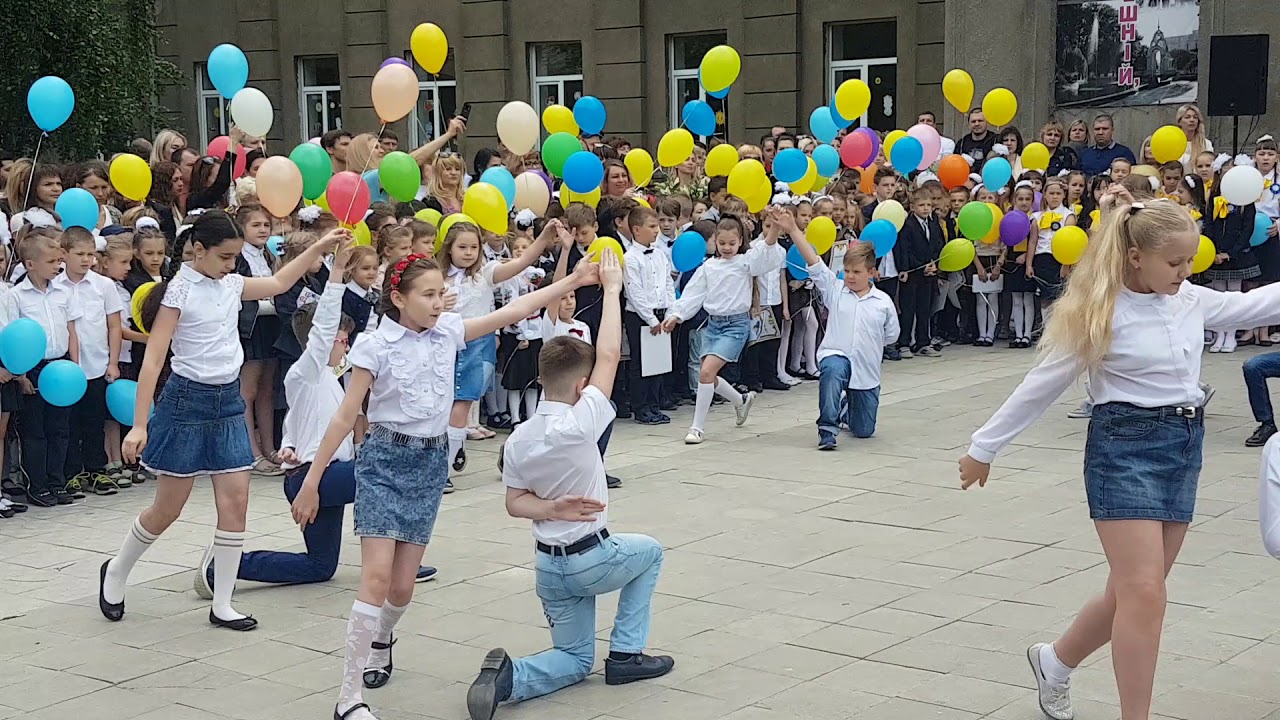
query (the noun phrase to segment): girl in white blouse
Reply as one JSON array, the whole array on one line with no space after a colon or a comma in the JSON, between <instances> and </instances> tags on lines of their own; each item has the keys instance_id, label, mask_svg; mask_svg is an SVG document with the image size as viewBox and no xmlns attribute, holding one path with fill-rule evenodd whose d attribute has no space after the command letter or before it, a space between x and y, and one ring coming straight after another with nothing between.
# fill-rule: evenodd
<instances>
[{"instance_id":1,"label":"girl in white blouse","mask_svg":"<svg viewBox=\"0 0 1280 720\"><path fill-rule=\"evenodd\" d=\"M1110 640L1123 718L1148 718L1165 604L1165 578L1176 558L1192 518L1202 457L1204 392L1198 384L1204 328L1262 325L1280 321L1280 284L1243 294L1218 292L1187 282L1200 235L1188 213L1169 199L1130 204L1108 211L1120 189L1114 186L1103 199L1103 224L1050 316L1043 341L1047 353L990 420L974 434L968 453L959 460L962 488L986 484L991 462L1083 373L1087 373L1094 406L1085 449L1084 470L1088 506L1111 569L1104 593L1087 602L1068 630L1056 642L1032 644L1027 653L1038 685L1041 707L1050 718L1072 718L1069 685L1071 671Z\"/></svg>"},{"instance_id":2,"label":"girl in white blouse","mask_svg":"<svg viewBox=\"0 0 1280 720\"><path fill-rule=\"evenodd\" d=\"M274 443L274 388L278 362L274 345L280 334L280 324L272 298L264 298L255 303L244 303L239 321L241 343L244 351L244 363L241 373L241 392L246 404L245 418L255 459L254 470L265 475L282 475ZM271 277L276 268L277 260L266 244L271 234L272 217L261 205L241 205L235 214L244 234L244 241L235 271L246 277L259 278Z\"/></svg>"}]
</instances>

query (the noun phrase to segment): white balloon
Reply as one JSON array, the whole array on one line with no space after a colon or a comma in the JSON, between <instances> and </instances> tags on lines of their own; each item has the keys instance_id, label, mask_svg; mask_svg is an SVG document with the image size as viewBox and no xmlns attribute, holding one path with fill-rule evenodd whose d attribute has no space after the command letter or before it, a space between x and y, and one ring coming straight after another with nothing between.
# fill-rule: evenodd
<instances>
[{"instance_id":1,"label":"white balloon","mask_svg":"<svg viewBox=\"0 0 1280 720\"><path fill-rule=\"evenodd\" d=\"M540 137L539 118L535 110L529 104L519 101L513 101L506 104L499 112L496 119L496 127L498 136L507 149L516 155L524 155L537 146Z\"/></svg>"},{"instance_id":2,"label":"white balloon","mask_svg":"<svg viewBox=\"0 0 1280 720\"><path fill-rule=\"evenodd\" d=\"M256 88L246 87L237 92L230 102L230 113L233 120L236 124L245 134L263 138L267 137L273 122L273 109L270 101L265 94Z\"/></svg>"},{"instance_id":3,"label":"white balloon","mask_svg":"<svg viewBox=\"0 0 1280 720\"><path fill-rule=\"evenodd\" d=\"M517 209L528 209L539 215L545 214L550 198L550 192L546 182L539 176L530 172L524 172L515 178L516 188L516 197L514 205Z\"/></svg>"},{"instance_id":4,"label":"white balloon","mask_svg":"<svg viewBox=\"0 0 1280 720\"><path fill-rule=\"evenodd\" d=\"M1264 181L1262 175L1256 168L1247 166L1234 166L1221 179L1221 193L1231 205L1242 206L1253 204L1259 199L1264 188Z\"/></svg>"}]
</instances>

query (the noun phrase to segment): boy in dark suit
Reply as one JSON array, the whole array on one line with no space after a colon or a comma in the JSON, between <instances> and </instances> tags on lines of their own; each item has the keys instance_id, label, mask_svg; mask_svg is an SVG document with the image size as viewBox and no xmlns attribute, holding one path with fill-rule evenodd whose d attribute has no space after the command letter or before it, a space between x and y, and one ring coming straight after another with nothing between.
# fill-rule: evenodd
<instances>
[{"instance_id":1,"label":"boy in dark suit","mask_svg":"<svg viewBox=\"0 0 1280 720\"><path fill-rule=\"evenodd\" d=\"M945 241L942 226L932 211L932 195L927 189L915 190L912 196L911 212L898 232L898 240L893 250L894 262L899 274L898 300L901 311L901 335L899 339L899 349L903 358L909 358L917 354L927 357L941 356L941 351L931 346L930 323L935 295L938 291L938 277L937 262Z\"/></svg>"}]
</instances>

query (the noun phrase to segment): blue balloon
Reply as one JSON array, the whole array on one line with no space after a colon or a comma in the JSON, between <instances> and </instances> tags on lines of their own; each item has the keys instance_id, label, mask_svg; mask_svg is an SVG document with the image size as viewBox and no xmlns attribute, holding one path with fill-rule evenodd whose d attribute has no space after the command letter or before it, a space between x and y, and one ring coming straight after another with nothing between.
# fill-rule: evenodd
<instances>
[{"instance_id":1,"label":"blue balloon","mask_svg":"<svg viewBox=\"0 0 1280 720\"><path fill-rule=\"evenodd\" d=\"M818 175L827 178L834 177L840 169L840 160L839 151L833 146L824 144L815 147L812 153L812 157L815 163Z\"/></svg>"},{"instance_id":2,"label":"blue balloon","mask_svg":"<svg viewBox=\"0 0 1280 720\"><path fill-rule=\"evenodd\" d=\"M75 104L75 95L69 84L58 76L45 76L34 82L29 90L27 98L28 110L37 127L46 132L52 132L65 123L73 112Z\"/></svg>"},{"instance_id":3,"label":"blue balloon","mask_svg":"<svg viewBox=\"0 0 1280 720\"><path fill-rule=\"evenodd\" d=\"M864 242L872 243L877 258L883 257L891 252L897 241L898 231L891 221L884 219L871 221L863 230L859 239Z\"/></svg>"},{"instance_id":4,"label":"blue balloon","mask_svg":"<svg viewBox=\"0 0 1280 720\"><path fill-rule=\"evenodd\" d=\"M370 192L371 202L386 201L387 196L382 187L378 173L378 169L366 171L362 176L362 178L368 187Z\"/></svg>"},{"instance_id":5,"label":"blue balloon","mask_svg":"<svg viewBox=\"0 0 1280 720\"><path fill-rule=\"evenodd\" d=\"M787 183L792 183L801 180L808 171L808 156L802 151L797 148L788 148L779 152L776 156L772 167L774 176L777 180Z\"/></svg>"},{"instance_id":6,"label":"blue balloon","mask_svg":"<svg viewBox=\"0 0 1280 720\"><path fill-rule=\"evenodd\" d=\"M209 56L206 67L207 78L223 98L229 99L246 86L249 73L248 61L242 50L233 44L221 44L213 49Z\"/></svg>"},{"instance_id":7,"label":"blue balloon","mask_svg":"<svg viewBox=\"0 0 1280 720\"><path fill-rule=\"evenodd\" d=\"M135 425L135 405L137 390L137 383L131 380L119 379L107 385L106 394L107 407L112 417L122 425L129 426Z\"/></svg>"},{"instance_id":8,"label":"blue balloon","mask_svg":"<svg viewBox=\"0 0 1280 720\"><path fill-rule=\"evenodd\" d=\"M801 253L797 245L793 245L786 253L786 262L788 272L794 280L805 280L809 278L809 273L807 270L808 264Z\"/></svg>"},{"instance_id":9,"label":"blue balloon","mask_svg":"<svg viewBox=\"0 0 1280 720\"><path fill-rule=\"evenodd\" d=\"M599 188L604 178L603 164L598 156L591 152L580 150L569 156L564 165L563 172L564 184L568 186L573 192L585 194Z\"/></svg>"},{"instance_id":10,"label":"blue balloon","mask_svg":"<svg viewBox=\"0 0 1280 720\"><path fill-rule=\"evenodd\" d=\"M1012 177L1012 168L1009 162L1003 157L995 157L986 160L983 165L982 173L983 183L986 188L994 192L1008 184Z\"/></svg>"},{"instance_id":11,"label":"blue balloon","mask_svg":"<svg viewBox=\"0 0 1280 720\"><path fill-rule=\"evenodd\" d=\"M498 188L506 201L509 209L513 208L516 195L516 185L515 180L509 170L501 166L496 166L486 169L478 181L490 184Z\"/></svg>"},{"instance_id":12,"label":"blue balloon","mask_svg":"<svg viewBox=\"0 0 1280 720\"><path fill-rule=\"evenodd\" d=\"M285 239L283 236L273 235L268 238L267 247L270 252L277 257L281 256Z\"/></svg>"},{"instance_id":13,"label":"blue balloon","mask_svg":"<svg viewBox=\"0 0 1280 720\"><path fill-rule=\"evenodd\" d=\"M892 145L890 156L890 161L894 168L905 175L916 170L923 159L923 148L920 142L916 138L908 136L900 139Z\"/></svg>"},{"instance_id":14,"label":"blue balloon","mask_svg":"<svg viewBox=\"0 0 1280 720\"><path fill-rule=\"evenodd\" d=\"M20 375L32 369L43 360L47 344L47 335L39 323L29 318L18 318L4 327L0 334L0 361L9 372L15 375Z\"/></svg>"},{"instance_id":15,"label":"blue balloon","mask_svg":"<svg viewBox=\"0 0 1280 720\"><path fill-rule=\"evenodd\" d=\"M100 211L96 198L86 190L79 188L72 188L62 192L55 205L55 211L62 220L63 228L79 227L92 231L98 224Z\"/></svg>"},{"instance_id":16,"label":"blue balloon","mask_svg":"<svg viewBox=\"0 0 1280 720\"><path fill-rule=\"evenodd\" d=\"M706 241L699 233L692 231L686 231L676 238L672 246L672 262L675 269L679 272L686 272L696 269L706 260Z\"/></svg>"},{"instance_id":17,"label":"blue balloon","mask_svg":"<svg viewBox=\"0 0 1280 720\"><path fill-rule=\"evenodd\" d=\"M87 389L87 377L79 365L69 360L57 360L48 364L40 373L37 380L39 393L49 404L60 407L69 407L79 401L84 395Z\"/></svg>"},{"instance_id":18,"label":"blue balloon","mask_svg":"<svg viewBox=\"0 0 1280 720\"><path fill-rule=\"evenodd\" d=\"M1250 245L1254 247L1260 246L1266 242L1268 238L1267 234L1273 222L1269 216L1262 212L1257 212L1255 216L1254 228L1250 240Z\"/></svg>"},{"instance_id":19,"label":"blue balloon","mask_svg":"<svg viewBox=\"0 0 1280 720\"><path fill-rule=\"evenodd\" d=\"M822 143L831 143L835 138L839 129L832 116L830 108L824 105L815 109L811 114L809 122L810 129L814 136Z\"/></svg>"},{"instance_id":20,"label":"blue balloon","mask_svg":"<svg viewBox=\"0 0 1280 720\"><path fill-rule=\"evenodd\" d=\"M718 99L724 99L728 94L731 89L727 87L722 90L714 92L707 90L706 93L709 96Z\"/></svg>"},{"instance_id":21,"label":"blue balloon","mask_svg":"<svg viewBox=\"0 0 1280 720\"><path fill-rule=\"evenodd\" d=\"M576 101L573 107L573 114L575 121L583 133L589 135L599 134L603 130L606 120L606 109L602 102L594 96L584 96Z\"/></svg>"},{"instance_id":22,"label":"blue balloon","mask_svg":"<svg viewBox=\"0 0 1280 720\"><path fill-rule=\"evenodd\" d=\"M847 128L852 124L853 120L844 118L839 114L834 95L833 95L828 104L832 119L839 129Z\"/></svg>"},{"instance_id":23,"label":"blue balloon","mask_svg":"<svg viewBox=\"0 0 1280 720\"><path fill-rule=\"evenodd\" d=\"M694 100L685 104L682 111L682 120L687 129L696 135L705 136L715 135L716 125L716 114L709 104L700 100Z\"/></svg>"}]
</instances>

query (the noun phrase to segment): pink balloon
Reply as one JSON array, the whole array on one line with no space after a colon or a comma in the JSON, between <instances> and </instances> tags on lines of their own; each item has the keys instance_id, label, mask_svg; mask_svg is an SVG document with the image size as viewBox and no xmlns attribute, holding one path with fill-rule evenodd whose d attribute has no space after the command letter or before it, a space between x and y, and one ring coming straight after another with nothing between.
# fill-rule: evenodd
<instances>
[{"instance_id":1,"label":"pink balloon","mask_svg":"<svg viewBox=\"0 0 1280 720\"><path fill-rule=\"evenodd\" d=\"M321 138L319 137L312 137L308 142L312 144L319 145L321 145Z\"/></svg>"},{"instance_id":2,"label":"pink balloon","mask_svg":"<svg viewBox=\"0 0 1280 720\"><path fill-rule=\"evenodd\" d=\"M371 199L369 188L360 175L352 171L344 171L334 174L328 184L325 194L331 213L342 223L353 226L363 219L370 205Z\"/></svg>"},{"instance_id":3,"label":"pink balloon","mask_svg":"<svg viewBox=\"0 0 1280 720\"><path fill-rule=\"evenodd\" d=\"M907 134L920 142L923 150L922 160L916 170L922 170L932 165L938 159L941 149L941 139L939 134L933 126L922 124L917 124L908 129Z\"/></svg>"},{"instance_id":4,"label":"pink balloon","mask_svg":"<svg viewBox=\"0 0 1280 720\"><path fill-rule=\"evenodd\" d=\"M865 134L855 132L845 137L839 148L840 157L844 165L849 168L857 168L864 167L864 163L868 163L875 156L875 149L872 142Z\"/></svg>"},{"instance_id":5,"label":"pink balloon","mask_svg":"<svg viewBox=\"0 0 1280 720\"><path fill-rule=\"evenodd\" d=\"M223 160L230 147L230 139L226 136L218 136L209 142L206 151L206 155L216 158L221 161ZM246 171L246 151L242 148L237 148L233 169L233 179L237 179L243 176Z\"/></svg>"},{"instance_id":6,"label":"pink balloon","mask_svg":"<svg viewBox=\"0 0 1280 720\"><path fill-rule=\"evenodd\" d=\"M881 143L879 136L874 130L866 127L860 127L854 130L854 134L862 135L866 137L871 145L871 151L867 158L861 162L859 166L864 169L870 167L874 162L880 151Z\"/></svg>"}]
</instances>

